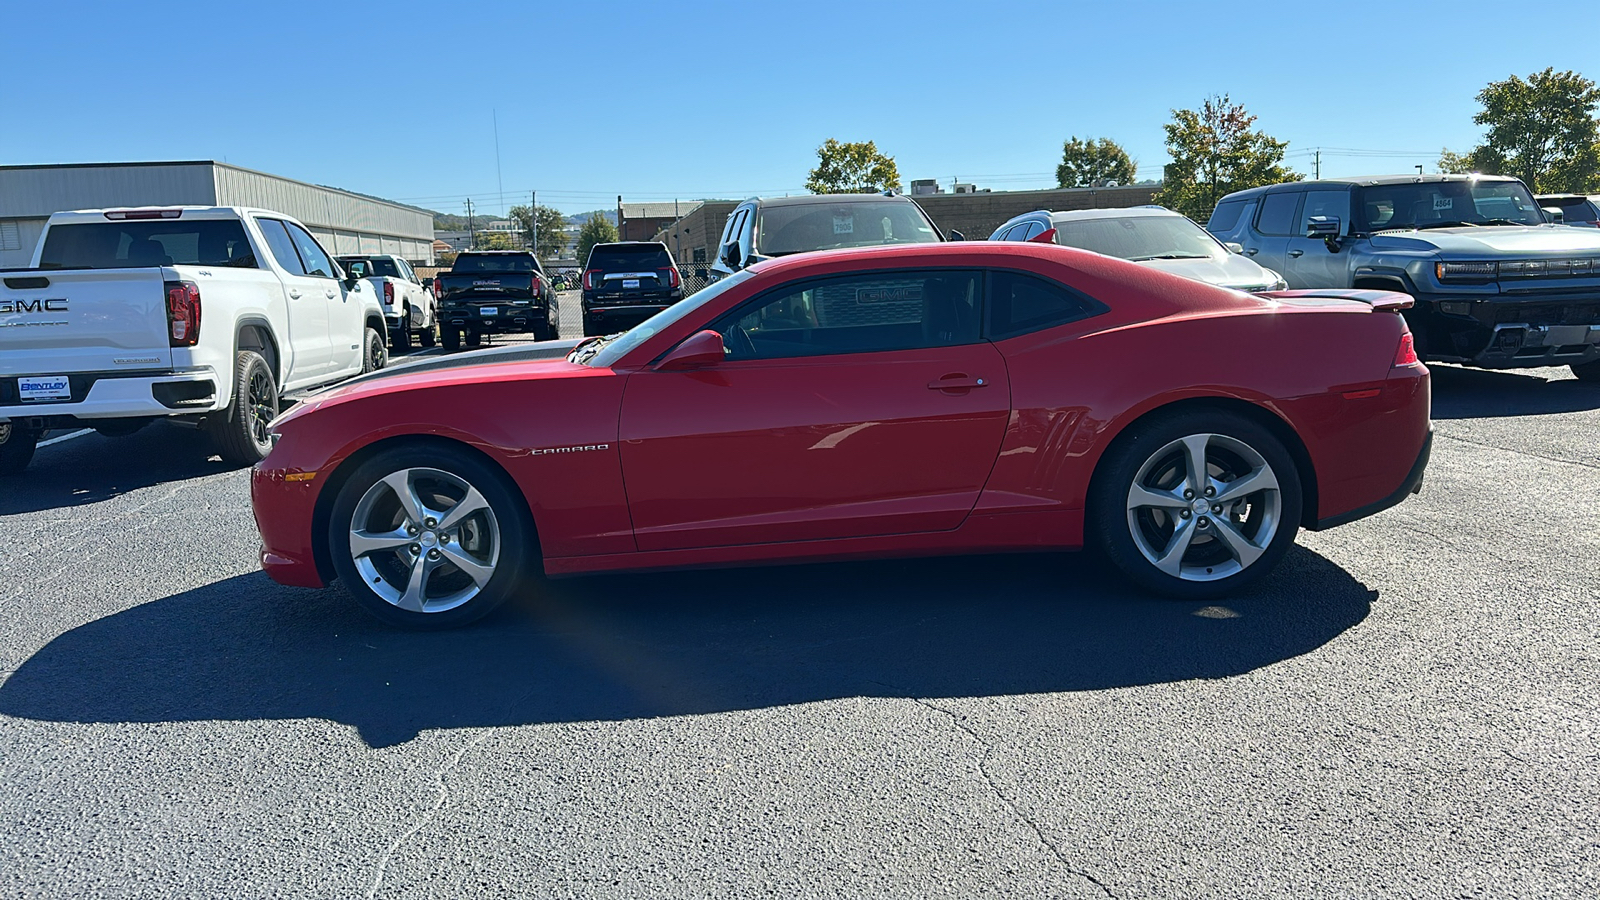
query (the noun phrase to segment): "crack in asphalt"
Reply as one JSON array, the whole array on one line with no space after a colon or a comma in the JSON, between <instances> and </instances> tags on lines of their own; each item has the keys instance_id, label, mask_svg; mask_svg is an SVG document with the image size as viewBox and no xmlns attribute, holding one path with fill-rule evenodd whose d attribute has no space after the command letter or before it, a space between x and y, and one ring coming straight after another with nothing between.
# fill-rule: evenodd
<instances>
[{"instance_id":1,"label":"crack in asphalt","mask_svg":"<svg viewBox=\"0 0 1600 900\"><path fill-rule=\"evenodd\" d=\"M957 713L919 697L907 697L912 701L930 710L943 714L957 728L983 749L977 765L979 773L993 794L1013 812L1014 816L1029 827L1043 846L1048 849L1068 872L1090 882L1100 889L1106 897L1116 900L1116 896L1109 886L1088 871L1073 866L1059 847L1047 838L1039 824L1022 810L1019 805L1003 792L993 778L987 768L989 760L994 752L993 746L965 723Z\"/></svg>"},{"instance_id":2,"label":"crack in asphalt","mask_svg":"<svg viewBox=\"0 0 1600 900\"><path fill-rule=\"evenodd\" d=\"M1596 470L1600 470L1600 464L1586 462L1541 454L1519 449L1506 447L1486 442L1473 440L1457 436L1436 429L1436 434L1447 439L1461 442L1480 447L1542 460L1582 467Z\"/></svg>"},{"instance_id":3,"label":"crack in asphalt","mask_svg":"<svg viewBox=\"0 0 1600 900\"><path fill-rule=\"evenodd\" d=\"M467 753L480 746L500 728L490 728L477 738L463 746L434 773L437 795L433 804L404 832L393 841L379 859L374 879L365 896L370 900L375 897L383 882L388 867L395 853L407 842L425 827L431 823L449 799L448 775L461 763Z\"/></svg>"}]
</instances>

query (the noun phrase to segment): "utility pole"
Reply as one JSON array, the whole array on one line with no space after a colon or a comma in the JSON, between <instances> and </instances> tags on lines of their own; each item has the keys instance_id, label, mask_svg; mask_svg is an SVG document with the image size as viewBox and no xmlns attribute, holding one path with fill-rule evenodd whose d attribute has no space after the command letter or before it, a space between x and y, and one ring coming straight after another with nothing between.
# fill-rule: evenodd
<instances>
[{"instance_id":1,"label":"utility pole","mask_svg":"<svg viewBox=\"0 0 1600 900\"><path fill-rule=\"evenodd\" d=\"M532 236L532 251L537 258L538 253L538 218L536 196L536 191L532 191L530 199L530 209Z\"/></svg>"},{"instance_id":2,"label":"utility pole","mask_svg":"<svg viewBox=\"0 0 1600 900\"><path fill-rule=\"evenodd\" d=\"M678 229L674 227L675 246L674 257L681 263L681 236ZM675 197L674 204L674 225L676 225L682 217L679 211L679 201Z\"/></svg>"},{"instance_id":3,"label":"utility pole","mask_svg":"<svg viewBox=\"0 0 1600 900\"><path fill-rule=\"evenodd\" d=\"M616 218L618 234L618 240L622 239L621 231L623 226L622 207L622 195L618 194L617 199Z\"/></svg>"},{"instance_id":4,"label":"utility pole","mask_svg":"<svg viewBox=\"0 0 1600 900\"><path fill-rule=\"evenodd\" d=\"M473 213L473 205L469 196L466 201L466 208L468 217L469 233L469 249L476 249L475 233Z\"/></svg>"},{"instance_id":5,"label":"utility pole","mask_svg":"<svg viewBox=\"0 0 1600 900\"><path fill-rule=\"evenodd\" d=\"M1314 180L1320 180L1320 147L1314 151Z\"/></svg>"}]
</instances>

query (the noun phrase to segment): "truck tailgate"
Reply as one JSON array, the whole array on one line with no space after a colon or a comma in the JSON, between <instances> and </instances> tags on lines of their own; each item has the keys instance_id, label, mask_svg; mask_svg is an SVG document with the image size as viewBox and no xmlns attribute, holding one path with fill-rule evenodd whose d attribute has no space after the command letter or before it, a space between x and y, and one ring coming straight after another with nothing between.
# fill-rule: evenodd
<instances>
[{"instance_id":1,"label":"truck tailgate","mask_svg":"<svg viewBox=\"0 0 1600 900\"><path fill-rule=\"evenodd\" d=\"M158 268L131 269L27 270L5 272L0 279L0 376L41 375L171 368L172 363L162 269Z\"/></svg>"}]
</instances>

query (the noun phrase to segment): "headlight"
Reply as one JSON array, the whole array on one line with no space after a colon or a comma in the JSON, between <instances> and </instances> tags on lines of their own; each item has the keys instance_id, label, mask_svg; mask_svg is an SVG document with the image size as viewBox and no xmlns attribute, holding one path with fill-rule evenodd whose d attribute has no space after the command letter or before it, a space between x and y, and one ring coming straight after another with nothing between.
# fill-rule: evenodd
<instances>
[{"instance_id":1,"label":"headlight","mask_svg":"<svg viewBox=\"0 0 1600 900\"><path fill-rule=\"evenodd\" d=\"M1441 282L1450 280L1461 281L1484 281L1494 278L1497 273L1497 264L1493 262L1440 262L1435 265L1436 276Z\"/></svg>"},{"instance_id":2,"label":"headlight","mask_svg":"<svg viewBox=\"0 0 1600 900\"><path fill-rule=\"evenodd\" d=\"M1288 284L1281 274L1266 268L1265 273L1274 279L1264 290L1271 291L1279 291L1288 289Z\"/></svg>"},{"instance_id":3,"label":"headlight","mask_svg":"<svg viewBox=\"0 0 1600 900\"><path fill-rule=\"evenodd\" d=\"M1587 276L1600 272L1600 260L1593 258L1578 258L1574 259L1530 259L1526 260L1445 262L1435 263L1436 277L1441 281L1472 282L1482 282L1494 279L1531 278Z\"/></svg>"}]
</instances>

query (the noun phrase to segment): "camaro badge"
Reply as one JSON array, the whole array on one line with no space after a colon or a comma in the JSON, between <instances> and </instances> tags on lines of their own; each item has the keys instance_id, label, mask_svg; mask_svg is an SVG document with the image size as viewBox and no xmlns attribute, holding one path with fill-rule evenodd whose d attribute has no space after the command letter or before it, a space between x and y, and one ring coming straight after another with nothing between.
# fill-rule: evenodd
<instances>
[{"instance_id":1,"label":"camaro badge","mask_svg":"<svg viewBox=\"0 0 1600 900\"><path fill-rule=\"evenodd\" d=\"M609 444L598 444L596 445L588 445L548 448L536 448L531 451L533 455L540 455L589 451L605 450L609 449Z\"/></svg>"}]
</instances>

